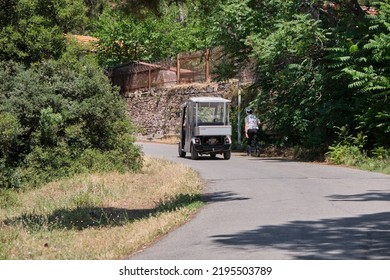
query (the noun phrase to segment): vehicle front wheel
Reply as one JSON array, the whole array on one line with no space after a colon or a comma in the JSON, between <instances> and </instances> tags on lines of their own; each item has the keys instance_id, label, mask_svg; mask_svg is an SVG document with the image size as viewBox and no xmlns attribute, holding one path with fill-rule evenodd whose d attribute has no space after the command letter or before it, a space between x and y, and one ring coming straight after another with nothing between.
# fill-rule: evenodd
<instances>
[{"instance_id":1,"label":"vehicle front wheel","mask_svg":"<svg viewBox=\"0 0 390 280\"><path fill-rule=\"evenodd\" d=\"M223 156L225 160L229 160L231 157L231 151L229 150L230 151L225 151L223 154Z\"/></svg>"},{"instance_id":2,"label":"vehicle front wheel","mask_svg":"<svg viewBox=\"0 0 390 280\"><path fill-rule=\"evenodd\" d=\"M181 146L181 142L179 142L178 147L178 152L180 157L184 158L186 154L186 152L182 150Z\"/></svg>"},{"instance_id":3,"label":"vehicle front wheel","mask_svg":"<svg viewBox=\"0 0 390 280\"><path fill-rule=\"evenodd\" d=\"M192 145L191 147L191 159L195 160L198 159L198 155L199 157L198 153Z\"/></svg>"}]
</instances>

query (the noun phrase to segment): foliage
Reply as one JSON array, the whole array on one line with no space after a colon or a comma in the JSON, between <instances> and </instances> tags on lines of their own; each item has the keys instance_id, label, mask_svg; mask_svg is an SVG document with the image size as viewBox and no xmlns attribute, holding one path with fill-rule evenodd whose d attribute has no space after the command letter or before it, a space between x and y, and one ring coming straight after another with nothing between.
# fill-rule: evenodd
<instances>
[{"instance_id":1,"label":"foliage","mask_svg":"<svg viewBox=\"0 0 390 280\"><path fill-rule=\"evenodd\" d=\"M5 112L7 113L0 113L0 157L8 161L12 161L12 156L16 153L16 149L14 148L18 146L18 138L21 134L23 132L18 119L15 115Z\"/></svg>"},{"instance_id":2,"label":"foliage","mask_svg":"<svg viewBox=\"0 0 390 280\"><path fill-rule=\"evenodd\" d=\"M360 133L356 136L351 135L347 127L342 127L340 128L336 128L338 136L333 145L329 146L329 150L325 155L327 161L333 164L344 165L356 167L361 169L390 174L389 164L390 160L390 150L386 149L383 147L377 147L372 150L370 156L364 149L365 143L368 137Z\"/></svg>"},{"instance_id":3,"label":"foliage","mask_svg":"<svg viewBox=\"0 0 390 280\"><path fill-rule=\"evenodd\" d=\"M317 22L305 15L299 15L288 21L283 21L275 24L274 31L265 37L258 34L248 37L247 42L253 50L251 56L256 59L259 76L253 89L261 88L255 101L260 113L262 113L268 121L268 127L279 132L283 136L282 140L291 144L300 144L311 145L318 144L324 141L324 131L318 118L322 113L322 106L321 102L323 75L318 62L318 57L321 53L321 46L325 39L322 31L318 26Z\"/></svg>"},{"instance_id":4,"label":"foliage","mask_svg":"<svg viewBox=\"0 0 390 280\"><path fill-rule=\"evenodd\" d=\"M267 123L267 128L282 136L279 140L281 145L303 145L309 147L330 146L337 137L336 127L349 125L351 132L355 137L362 135L366 136L365 148L389 147L389 75L389 23L388 16L389 4L383 1L357 1L351 0L334 3L327 1L282 1L231 0L223 2L215 17L214 36L214 45L223 45L226 58L221 65L218 74L225 78L236 77L239 71L249 62L255 65L256 79L248 96L256 95L250 103ZM368 5L372 8L370 16L360 5Z\"/></svg>"},{"instance_id":5,"label":"foliage","mask_svg":"<svg viewBox=\"0 0 390 280\"><path fill-rule=\"evenodd\" d=\"M63 33L82 31L87 26L86 9L82 0L0 0L0 60L12 60L29 64L45 59L52 58L59 58L65 48L65 43Z\"/></svg>"},{"instance_id":6,"label":"foliage","mask_svg":"<svg viewBox=\"0 0 390 280\"><path fill-rule=\"evenodd\" d=\"M108 65L110 66L135 60L140 60L152 62L172 57L176 57L177 53L203 49L206 47L208 30L207 25L203 22L204 18L199 18L199 6L195 5L187 5L185 9L181 6L168 5L161 4L158 15L152 12L143 11L142 19L133 13L127 13L122 9L116 8L106 9L95 26L96 31L95 36L99 38L99 43L98 54L102 65ZM178 20L178 14L185 14L184 19Z\"/></svg>"},{"instance_id":7,"label":"foliage","mask_svg":"<svg viewBox=\"0 0 390 280\"><path fill-rule=\"evenodd\" d=\"M390 47L389 26L390 4L382 2L376 2L378 11L376 15L368 16L359 22L355 30L347 29L343 30L337 29L338 33L332 37L333 46L329 50L327 58L332 61L328 65L330 81L333 85L328 90L332 97L331 102L339 101L345 116L338 119L345 124L339 123L338 125L350 124L357 133L361 132L368 136L367 147L382 146L389 147L390 141L389 110L390 106L388 98L390 86L389 81L390 67L389 69ZM340 112L333 113L340 116Z\"/></svg>"},{"instance_id":8,"label":"foliage","mask_svg":"<svg viewBox=\"0 0 390 280\"><path fill-rule=\"evenodd\" d=\"M366 137L361 134L355 137L351 135L347 127L343 126L344 127L336 127L337 133L337 138L334 144L329 147L329 150L326 155L328 161L335 164L356 165L363 159L363 149L366 139Z\"/></svg>"},{"instance_id":9,"label":"foliage","mask_svg":"<svg viewBox=\"0 0 390 280\"><path fill-rule=\"evenodd\" d=\"M326 153L327 159L330 162L334 164L341 165L355 166L357 165L362 161L364 157L358 147L354 146L350 146L338 144L337 145L329 147L329 151Z\"/></svg>"},{"instance_id":10,"label":"foliage","mask_svg":"<svg viewBox=\"0 0 390 280\"><path fill-rule=\"evenodd\" d=\"M139 148L134 145L134 139L130 136L133 130L127 116L124 102L118 94L116 89L112 87L100 67L92 60L87 57L79 61L72 55L67 54L57 61L49 60L29 68L23 68L19 64L10 62L1 62L0 67L0 80L2 84L0 92L1 136L1 154L7 159L0 164L6 168L2 173L2 186L18 187L28 181L36 185L63 176L71 175L80 172L118 170L123 171L139 169L143 165Z\"/></svg>"},{"instance_id":11,"label":"foliage","mask_svg":"<svg viewBox=\"0 0 390 280\"><path fill-rule=\"evenodd\" d=\"M254 95L254 99L243 105L243 109L247 105L254 107L266 125L266 128L281 136L278 145L288 145L303 144L309 146L318 145L326 141L327 127L321 117L324 113L324 104L320 101L323 94L323 72L321 66L321 58L325 41L325 31L318 20L313 19L311 15L305 11L313 6L313 1L307 1L303 4L296 1L263 1L249 0L243 1L231 0L224 3L215 17L216 24L213 33L216 45L223 45L225 53L225 59L217 71L219 76L225 78L237 77L246 65L255 65L256 79L249 92L243 94L249 98Z\"/></svg>"},{"instance_id":12,"label":"foliage","mask_svg":"<svg viewBox=\"0 0 390 280\"><path fill-rule=\"evenodd\" d=\"M90 21L94 22L102 13L104 10L110 6L112 1L108 0L84 0L84 3L86 7L86 15Z\"/></svg>"},{"instance_id":13,"label":"foliage","mask_svg":"<svg viewBox=\"0 0 390 280\"><path fill-rule=\"evenodd\" d=\"M367 107L357 115L357 120L359 124L357 128L372 137L371 142L376 144L390 146L390 103L389 99L390 91L390 4L383 3L377 17L371 17L371 25L369 29L375 32L363 44L362 56L358 62L347 67L344 70L352 79L349 87L357 90L359 100L364 99L360 102Z\"/></svg>"},{"instance_id":14,"label":"foliage","mask_svg":"<svg viewBox=\"0 0 390 280\"><path fill-rule=\"evenodd\" d=\"M213 39L212 46L223 46L225 53L224 61L221 65L223 68L216 71L223 78L229 78L236 75L249 59L252 54L252 45L247 43L248 38L252 36L256 36L265 38L270 34L275 23L282 20L288 20L299 5L294 1L287 1L269 0L265 1L251 0L230 0L221 2L220 8L216 9L212 18L214 22L211 29L212 31L211 35ZM230 72L222 71L230 66Z\"/></svg>"}]
</instances>

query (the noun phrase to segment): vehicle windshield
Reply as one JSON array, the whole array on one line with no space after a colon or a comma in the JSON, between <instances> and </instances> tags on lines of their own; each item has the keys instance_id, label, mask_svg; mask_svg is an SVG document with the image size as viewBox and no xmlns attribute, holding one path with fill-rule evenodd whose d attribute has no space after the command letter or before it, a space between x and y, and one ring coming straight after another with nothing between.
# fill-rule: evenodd
<instances>
[{"instance_id":1,"label":"vehicle windshield","mask_svg":"<svg viewBox=\"0 0 390 280\"><path fill-rule=\"evenodd\" d=\"M197 103L197 124L200 125L222 125L226 124L227 120L227 103L219 102L208 102L206 103Z\"/></svg>"}]
</instances>

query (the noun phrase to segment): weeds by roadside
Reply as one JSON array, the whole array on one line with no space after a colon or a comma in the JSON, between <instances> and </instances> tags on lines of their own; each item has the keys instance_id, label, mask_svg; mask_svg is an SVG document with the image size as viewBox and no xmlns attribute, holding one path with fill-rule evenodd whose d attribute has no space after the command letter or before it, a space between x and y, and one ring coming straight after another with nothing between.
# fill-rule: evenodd
<instances>
[{"instance_id":1,"label":"weeds by roadside","mask_svg":"<svg viewBox=\"0 0 390 280\"><path fill-rule=\"evenodd\" d=\"M360 133L355 136L351 135L346 127L338 128L339 138L337 142L329 147L329 151L325 155L328 162L333 164L344 165L370 171L378 172L386 174L390 174L390 150L388 150L383 147L375 147L367 151L364 149L367 137Z\"/></svg>"},{"instance_id":2,"label":"weeds by roadside","mask_svg":"<svg viewBox=\"0 0 390 280\"><path fill-rule=\"evenodd\" d=\"M376 156L368 156L356 146L350 145L334 145L336 146L331 146L329 152L326 154L327 158L327 162L338 165L343 165L358 168L358 169L376 172L387 174L390 174L390 152L388 151Z\"/></svg>"}]
</instances>

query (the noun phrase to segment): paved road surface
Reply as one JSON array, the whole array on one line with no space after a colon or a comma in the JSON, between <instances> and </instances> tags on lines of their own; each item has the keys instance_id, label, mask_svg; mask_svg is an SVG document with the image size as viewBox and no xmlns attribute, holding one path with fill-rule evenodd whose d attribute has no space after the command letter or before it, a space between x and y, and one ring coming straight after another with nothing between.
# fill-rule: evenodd
<instances>
[{"instance_id":1,"label":"paved road surface","mask_svg":"<svg viewBox=\"0 0 390 280\"><path fill-rule=\"evenodd\" d=\"M222 260L237 259L241 260L326 259L390 259L390 176L347 168L282 160L247 157L240 154L233 154L231 160L224 160L220 157L213 159L207 156L196 161L187 158L179 158L176 145L141 143L145 154L189 165L197 171L206 183L204 198L207 203L194 219L165 237L151 247L131 257L136 260L178 260L207 259Z\"/></svg>"}]
</instances>

